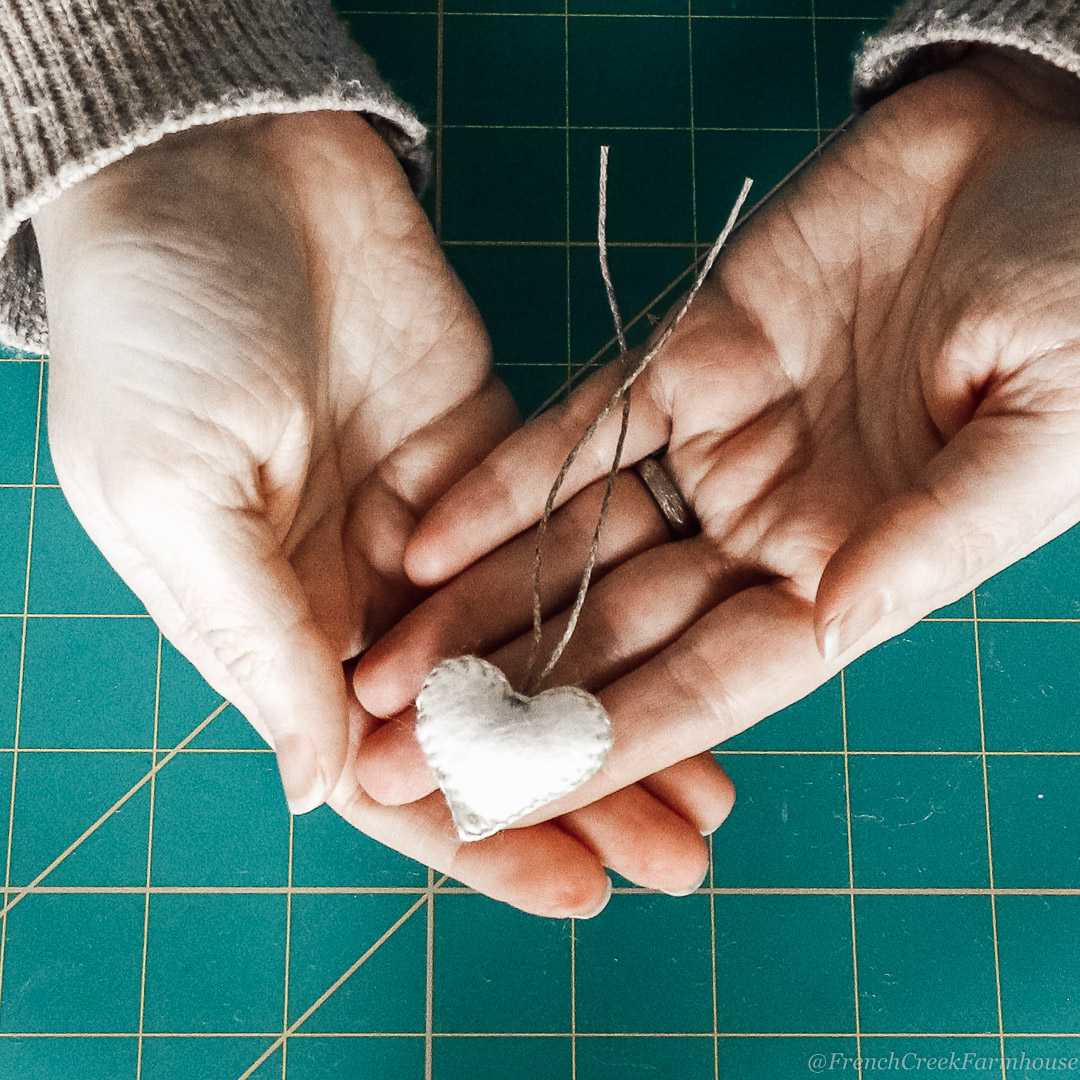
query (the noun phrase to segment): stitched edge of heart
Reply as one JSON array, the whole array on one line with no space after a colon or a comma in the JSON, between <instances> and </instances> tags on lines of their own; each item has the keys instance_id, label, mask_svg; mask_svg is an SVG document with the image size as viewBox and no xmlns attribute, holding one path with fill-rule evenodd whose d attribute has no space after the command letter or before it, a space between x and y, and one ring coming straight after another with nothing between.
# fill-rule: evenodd
<instances>
[{"instance_id":1,"label":"stitched edge of heart","mask_svg":"<svg viewBox=\"0 0 1080 1080\"><path fill-rule=\"evenodd\" d=\"M496 676L505 686L508 692L516 694L505 675L497 666L479 657L468 655L443 660L428 674L415 700L417 715L416 736L427 761L447 801L459 838L465 842L474 842L490 837L548 803L579 788L597 773L614 744L610 718L603 706L595 696L576 686L551 687L525 700L534 701L550 694L570 692L598 712L606 722L605 738L600 741L580 777L568 787L552 790L537 798L508 820L496 823L473 810L457 788L449 783L443 771L431 762L429 751L430 740L423 736L425 716L422 699L431 682L444 671L454 672L460 669L467 673L475 664L487 674Z\"/></svg>"}]
</instances>

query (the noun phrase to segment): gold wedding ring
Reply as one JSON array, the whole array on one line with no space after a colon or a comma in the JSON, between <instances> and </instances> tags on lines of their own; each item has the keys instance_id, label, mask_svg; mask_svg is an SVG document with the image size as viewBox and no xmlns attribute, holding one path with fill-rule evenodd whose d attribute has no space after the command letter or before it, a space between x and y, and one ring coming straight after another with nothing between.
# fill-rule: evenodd
<instances>
[{"instance_id":1,"label":"gold wedding ring","mask_svg":"<svg viewBox=\"0 0 1080 1080\"><path fill-rule=\"evenodd\" d=\"M648 457L636 463L633 467L653 498L675 538L682 539L692 536L700 531L700 524L677 485L655 457Z\"/></svg>"}]
</instances>

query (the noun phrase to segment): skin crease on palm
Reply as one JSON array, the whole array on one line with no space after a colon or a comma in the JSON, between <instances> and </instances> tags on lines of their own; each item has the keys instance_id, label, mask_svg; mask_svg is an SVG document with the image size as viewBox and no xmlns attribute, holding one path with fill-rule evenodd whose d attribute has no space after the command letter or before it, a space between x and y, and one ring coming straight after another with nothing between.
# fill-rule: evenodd
<instances>
[{"instance_id":1,"label":"skin crease on palm","mask_svg":"<svg viewBox=\"0 0 1080 1080\"><path fill-rule=\"evenodd\" d=\"M373 719L352 698L342 665L400 618L423 595L403 574L404 545L425 510L518 424L513 402L492 374L490 345L479 315L444 258L395 158L366 122L351 113L237 119L171 136L77 184L35 217L50 318L49 437L60 484L80 522L174 644L275 748L292 808L298 813L328 800L343 817L375 838L503 901L545 915L585 915L603 905L609 886L604 864L649 887L682 892L698 884L708 862L702 832L716 828L734 801L730 781L706 754L563 819L468 846L458 841L442 797L391 810L374 803L356 784L358 748ZM629 543L655 543L664 525L645 498Z\"/></svg>"},{"instance_id":2,"label":"skin crease on palm","mask_svg":"<svg viewBox=\"0 0 1080 1080\"><path fill-rule=\"evenodd\" d=\"M977 50L949 71L928 76L885 98L738 233L670 344L634 386L627 463L667 446L665 463L703 523L701 535L607 560L553 682L574 681L598 693L613 719L615 748L596 778L526 821L533 822L608 794L646 773L726 739L823 684L843 665L1077 523L1080 518L1080 126L1074 79L1037 61ZM532 560L532 531L559 465L622 377L614 366L597 375L562 406L518 432L435 505L409 544L405 567L424 587L449 582L364 656L353 677L359 700L375 714L398 718L374 734L359 756L360 780L373 796L393 804L424 796L434 786L414 739L409 704L433 661L463 648L487 652L512 669L528 651L529 595L519 584ZM568 475L565 506L554 517L579 515L610 461L619 422L613 414ZM554 639L581 565L554 566L549 641ZM609 528L622 529L625 504L614 508Z\"/></svg>"}]
</instances>

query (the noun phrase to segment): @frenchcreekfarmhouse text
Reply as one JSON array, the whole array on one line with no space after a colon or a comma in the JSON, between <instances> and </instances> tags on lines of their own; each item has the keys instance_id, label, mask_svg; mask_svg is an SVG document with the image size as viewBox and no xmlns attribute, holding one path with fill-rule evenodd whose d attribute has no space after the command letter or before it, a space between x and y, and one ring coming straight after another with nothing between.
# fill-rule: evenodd
<instances>
[{"instance_id":1,"label":"@frenchcreekfarmhouse text","mask_svg":"<svg viewBox=\"0 0 1080 1080\"><path fill-rule=\"evenodd\" d=\"M857 1075L861 1069L863 1076L872 1073L899 1072L951 1073L964 1072L1002 1075L1002 1058L970 1051L955 1052L945 1055L920 1054L911 1050L899 1055L891 1051L887 1054L865 1055L857 1057L840 1052L811 1054L807 1062L809 1072L816 1075L828 1073L846 1073ZM1029 1056L1024 1050L1015 1055L1007 1055L1004 1060L1006 1069L1010 1075L1017 1072L1040 1073L1080 1072L1080 1056L1069 1057L1048 1055Z\"/></svg>"}]
</instances>

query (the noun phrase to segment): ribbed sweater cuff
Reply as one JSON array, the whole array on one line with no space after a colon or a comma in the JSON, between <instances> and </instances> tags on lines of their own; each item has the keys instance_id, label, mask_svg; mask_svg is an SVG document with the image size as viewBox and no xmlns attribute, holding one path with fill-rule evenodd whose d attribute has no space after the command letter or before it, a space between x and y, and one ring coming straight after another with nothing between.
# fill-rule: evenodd
<instances>
[{"instance_id":1,"label":"ribbed sweater cuff","mask_svg":"<svg viewBox=\"0 0 1080 1080\"><path fill-rule=\"evenodd\" d=\"M416 187L422 186L428 166L424 127L377 76L373 63L351 42L325 0L4 0L0 16L0 180L4 188L0 215L0 342L34 351L47 349L47 325L38 251L29 218L65 189L122 157L173 132L238 116L331 109L367 113L398 155Z\"/></svg>"},{"instance_id":2,"label":"ribbed sweater cuff","mask_svg":"<svg viewBox=\"0 0 1080 1080\"><path fill-rule=\"evenodd\" d=\"M857 108L867 108L905 83L951 64L972 43L1012 47L1038 56L1067 71L1080 75L1080 5L1073 0L912 0L900 9L881 33L867 42L857 61L852 85Z\"/></svg>"}]
</instances>

